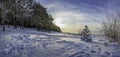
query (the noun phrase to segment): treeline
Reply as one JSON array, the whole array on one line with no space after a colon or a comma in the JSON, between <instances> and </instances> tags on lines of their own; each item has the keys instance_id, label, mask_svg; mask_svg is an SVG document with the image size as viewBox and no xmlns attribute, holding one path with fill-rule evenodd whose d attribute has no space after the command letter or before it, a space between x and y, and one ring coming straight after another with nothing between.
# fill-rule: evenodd
<instances>
[{"instance_id":1,"label":"treeline","mask_svg":"<svg viewBox=\"0 0 120 57\"><path fill-rule=\"evenodd\" d=\"M39 31L41 30L44 31L56 31L61 32L60 28L53 23L52 23L54 19L51 15L48 14L46 8L45 8L39 3L34 0L0 0L0 25L2 25L3 29L4 32L5 30L5 25L8 25L9 28L9 25L13 25L15 30L19 25L21 29L24 29L24 27L30 28L34 28Z\"/></svg>"}]
</instances>

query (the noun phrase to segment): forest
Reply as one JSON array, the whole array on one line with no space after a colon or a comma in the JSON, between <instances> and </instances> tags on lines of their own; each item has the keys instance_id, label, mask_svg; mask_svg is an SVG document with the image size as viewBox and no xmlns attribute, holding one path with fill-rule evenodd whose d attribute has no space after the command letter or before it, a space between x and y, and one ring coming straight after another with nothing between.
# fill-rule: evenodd
<instances>
[{"instance_id":1,"label":"forest","mask_svg":"<svg viewBox=\"0 0 120 57\"><path fill-rule=\"evenodd\" d=\"M5 25L8 25L8 28L11 24L14 28L15 29L17 29L19 27L23 30L25 28L33 28L37 30L38 31L49 31L47 32L52 31L62 32L61 31L60 27L59 27L55 24L53 23L54 19L51 15L47 13L47 9L44 7L39 3L34 0L0 0L0 25L1 25L3 29L1 30L5 31L6 30L5 26L6 27Z\"/></svg>"}]
</instances>

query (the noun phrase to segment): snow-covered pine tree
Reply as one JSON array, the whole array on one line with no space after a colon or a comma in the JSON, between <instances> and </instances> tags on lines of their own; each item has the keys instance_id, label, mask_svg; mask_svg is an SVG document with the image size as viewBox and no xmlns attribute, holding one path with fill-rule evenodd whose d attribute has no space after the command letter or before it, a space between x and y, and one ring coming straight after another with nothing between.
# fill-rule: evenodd
<instances>
[{"instance_id":1,"label":"snow-covered pine tree","mask_svg":"<svg viewBox=\"0 0 120 57\"><path fill-rule=\"evenodd\" d=\"M89 42L92 41L91 36L90 37L91 33L87 25L85 25L85 27L81 33L82 35L82 40Z\"/></svg>"}]
</instances>

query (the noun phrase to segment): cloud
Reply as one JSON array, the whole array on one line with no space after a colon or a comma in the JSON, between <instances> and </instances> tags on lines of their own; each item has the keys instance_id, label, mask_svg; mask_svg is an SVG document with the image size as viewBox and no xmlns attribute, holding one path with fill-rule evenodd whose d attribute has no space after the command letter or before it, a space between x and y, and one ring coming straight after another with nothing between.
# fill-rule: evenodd
<instances>
[{"instance_id":1,"label":"cloud","mask_svg":"<svg viewBox=\"0 0 120 57\"><path fill-rule=\"evenodd\" d=\"M71 4L67 3L56 2L54 3L50 3L46 5L45 6L50 14L52 14L52 16L53 16L55 20L54 19L54 23L58 24L58 20L60 25L60 22L63 26L64 25L64 27L62 27L62 29L65 33L65 31L69 32L67 31L72 32L74 32L72 31L77 32L80 28L81 27L85 26L83 25L88 25L92 27L97 25L98 26L97 24L99 23L95 20L98 20L98 18L95 18L101 15L97 13L100 12L98 11L102 9L102 8L95 6L94 7L86 4L76 5ZM74 30L73 28L74 26Z\"/></svg>"},{"instance_id":2,"label":"cloud","mask_svg":"<svg viewBox=\"0 0 120 57\"><path fill-rule=\"evenodd\" d=\"M83 27L85 25L89 25L90 27L96 29L94 28L100 27L100 22L106 11L107 11L111 8L113 8L113 6L111 7L109 6L114 5L119 5L119 2L116 3L117 0L116 0L113 2L110 1L112 0L78 0L80 1L76 0L72 1L74 0L38 0L39 2L47 8L48 13L52 15L53 16L55 20L54 19L54 23L58 23L64 25L64 29L62 26L62 30L65 31L73 31L71 32L75 31L75 32L79 30L77 29L81 29L78 27ZM74 26L74 30L73 28Z\"/></svg>"},{"instance_id":3,"label":"cloud","mask_svg":"<svg viewBox=\"0 0 120 57\"><path fill-rule=\"evenodd\" d=\"M67 4L67 3L65 4L64 3L54 3L54 4L49 4L48 6L45 7L50 8L48 9L49 11L53 16L55 19L60 19L63 20L63 24L65 22L65 23L85 22L88 21L91 22L94 21L95 18L93 17L97 15L92 13L91 15L90 13L83 13L83 11L78 6L72 5L71 4ZM87 5L86 7L88 7ZM97 14L98 15L98 14ZM90 19L91 18L91 19ZM66 22L67 21L67 22Z\"/></svg>"}]
</instances>

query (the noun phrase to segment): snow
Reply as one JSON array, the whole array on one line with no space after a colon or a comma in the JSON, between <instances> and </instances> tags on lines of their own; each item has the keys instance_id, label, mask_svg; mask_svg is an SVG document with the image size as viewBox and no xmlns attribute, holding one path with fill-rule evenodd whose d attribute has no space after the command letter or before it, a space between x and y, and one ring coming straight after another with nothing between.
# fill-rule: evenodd
<instances>
[{"instance_id":1,"label":"snow","mask_svg":"<svg viewBox=\"0 0 120 57\"><path fill-rule=\"evenodd\" d=\"M24 30L18 29L13 29L12 25L10 28L7 28L7 31L3 32L1 27L0 28L0 57L120 57L120 45L115 42L111 42L107 41L107 38L103 36L92 36L93 42L85 42L80 39L81 36L77 35L68 34L64 33L53 32L49 33L45 32L40 32L36 31L33 29L28 29L28 28Z\"/></svg>"}]
</instances>

